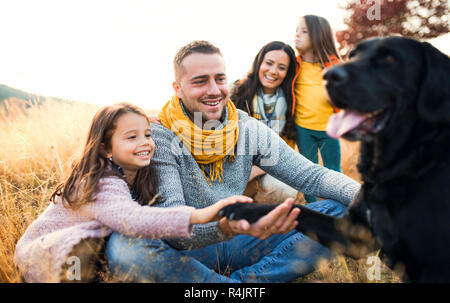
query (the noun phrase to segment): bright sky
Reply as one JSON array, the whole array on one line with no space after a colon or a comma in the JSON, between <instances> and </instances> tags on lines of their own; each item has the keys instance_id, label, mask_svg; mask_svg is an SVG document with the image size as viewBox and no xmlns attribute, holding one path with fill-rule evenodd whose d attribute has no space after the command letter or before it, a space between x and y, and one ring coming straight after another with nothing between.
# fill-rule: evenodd
<instances>
[{"instance_id":1,"label":"bright sky","mask_svg":"<svg viewBox=\"0 0 450 303\"><path fill-rule=\"evenodd\" d=\"M33 93L101 104L110 104L122 101L132 102L146 109L160 108L171 97L173 79L172 60L179 48L194 39L209 40L221 49L226 62L229 82L239 79L249 70L255 55L265 43L275 40L280 40L293 45L295 30L299 17L306 14L316 14L327 18L335 30L343 29L343 10L338 8L338 0L315 0L311 1L289 0L169 0L160 1L140 0L15 0L5 1L1 0L0 36L2 40L0 51L0 83ZM435 45L450 54L450 39L448 35Z\"/></svg>"}]
</instances>

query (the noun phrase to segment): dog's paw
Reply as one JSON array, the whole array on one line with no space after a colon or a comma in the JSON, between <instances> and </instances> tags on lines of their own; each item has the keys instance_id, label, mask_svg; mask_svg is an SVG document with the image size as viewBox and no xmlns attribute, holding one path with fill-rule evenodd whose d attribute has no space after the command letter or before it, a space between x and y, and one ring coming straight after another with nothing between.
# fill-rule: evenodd
<instances>
[{"instance_id":1,"label":"dog's paw","mask_svg":"<svg viewBox=\"0 0 450 303\"><path fill-rule=\"evenodd\" d=\"M245 219L251 223L249 220L250 207L247 207L251 204L245 203L234 203L236 204L229 205L225 207L221 210L219 211L219 215L223 217L227 217L230 220L238 220Z\"/></svg>"},{"instance_id":2,"label":"dog's paw","mask_svg":"<svg viewBox=\"0 0 450 303\"><path fill-rule=\"evenodd\" d=\"M245 219L250 223L254 223L260 218L269 212L275 207L272 205L266 205L250 203L234 203L236 204L229 205L225 207L219 211L219 216L226 217L230 220L238 220Z\"/></svg>"}]
</instances>

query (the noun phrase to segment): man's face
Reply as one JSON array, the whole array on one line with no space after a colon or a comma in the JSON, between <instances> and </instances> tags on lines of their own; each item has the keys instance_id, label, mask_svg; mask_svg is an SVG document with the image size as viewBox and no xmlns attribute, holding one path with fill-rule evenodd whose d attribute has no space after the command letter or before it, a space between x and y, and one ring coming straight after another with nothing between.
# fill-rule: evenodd
<instances>
[{"instance_id":1,"label":"man's face","mask_svg":"<svg viewBox=\"0 0 450 303\"><path fill-rule=\"evenodd\" d=\"M174 82L173 85L177 97L181 99L187 111L193 114L196 112L202 112L203 121L216 120L220 119L229 99L229 93L227 85L227 80L225 70L225 64L221 55L217 54L210 54L194 53L186 57L182 62L180 74L178 81Z\"/></svg>"}]
</instances>

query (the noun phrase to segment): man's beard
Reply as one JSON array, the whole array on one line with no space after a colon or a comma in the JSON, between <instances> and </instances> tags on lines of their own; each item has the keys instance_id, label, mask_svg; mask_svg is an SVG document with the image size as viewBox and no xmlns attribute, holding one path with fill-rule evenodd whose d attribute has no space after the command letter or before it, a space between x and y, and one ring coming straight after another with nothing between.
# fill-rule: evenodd
<instances>
[{"instance_id":1,"label":"man's beard","mask_svg":"<svg viewBox=\"0 0 450 303\"><path fill-rule=\"evenodd\" d=\"M197 112L192 112L189 110L187 108L183 103L183 102L180 98L180 100L183 105L183 107L189 119L193 122L198 126L203 126L207 121L215 121L213 120L208 120L203 112L201 112L201 121L198 121L199 119ZM222 124L225 120L227 111L226 110L223 106L221 115L218 121ZM195 122L200 122L200 125L199 125Z\"/></svg>"}]
</instances>

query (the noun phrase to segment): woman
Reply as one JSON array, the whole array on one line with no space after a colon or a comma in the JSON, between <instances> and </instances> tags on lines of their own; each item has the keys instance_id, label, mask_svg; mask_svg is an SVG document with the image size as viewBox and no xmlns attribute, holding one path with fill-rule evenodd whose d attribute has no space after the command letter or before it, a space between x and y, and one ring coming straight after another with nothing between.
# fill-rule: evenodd
<instances>
[{"instance_id":1,"label":"woman","mask_svg":"<svg viewBox=\"0 0 450 303\"><path fill-rule=\"evenodd\" d=\"M231 99L235 104L237 108L247 112L251 116L265 123L283 138L291 147L295 149L296 130L294 119L295 96L293 92L293 86L297 70L297 65L295 52L289 45L279 41L274 41L263 46L256 56L250 71L244 79L236 81L232 90ZM254 165L245 194L253 197L260 202L263 200L280 201L298 194L295 190L267 174L261 169Z\"/></svg>"}]
</instances>

